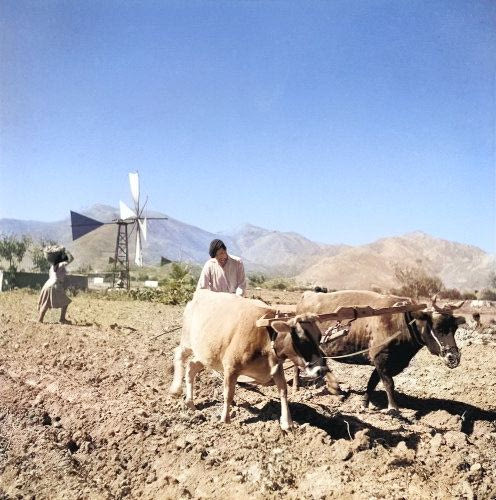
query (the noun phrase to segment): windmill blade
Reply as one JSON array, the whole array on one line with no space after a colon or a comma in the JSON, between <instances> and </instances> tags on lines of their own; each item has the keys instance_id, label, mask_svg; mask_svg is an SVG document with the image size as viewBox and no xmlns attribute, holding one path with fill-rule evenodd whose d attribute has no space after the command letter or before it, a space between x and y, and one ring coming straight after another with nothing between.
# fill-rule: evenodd
<instances>
[{"instance_id":1,"label":"windmill blade","mask_svg":"<svg viewBox=\"0 0 496 500\"><path fill-rule=\"evenodd\" d=\"M103 225L104 223L78 213L70 211L72 234L72 239L75 240L94 230Z\"/></svg>"},{"instance_id":2,"label":"windmill blade","mask_svg":"<svg viewBox=\"0 0 496 500\"><path fill-rule=\"evenodd\" d=\"M139 229L139 230L143 236L144 241L146 241L147 237L147 219L145 218L144 220L138 219Z\"/></svg>"},{"instance_id":3,"label":"windmill blade","mask_svg":"<svg viewBox=\"0 0 496 500\"><path fill-rule=\"evenodd\" d=\"M129 178L131 193L135 204L135 208L138 213L139 211L139 194L140 196L139 187L139 179L138 172L132 172L130 173L129 174Z\"/></svg>"},{"instance_id":4,"label":"windmill blade","mask_svg":"<svg viewBox=\"0 0 496 500\"><path fill-rule=\"evenodd\" d=\"M136 236L136 241L135 258L135 262L137 266L142 267L143 263L142 259L141 238L140 232L138 229Z\"/></svg>"},{"instance_id":5,"label":"windmill blade","mask_svg":"<svg viewBox=\"0 0 496 500\"><path fill-rule=\"evenodd\" d=\"M129 219L133 219L137 216L135 212L127 206L124 202L120 201L119 203L120 209L120 218L123 220Z\"/></svg>"}]
</instances>

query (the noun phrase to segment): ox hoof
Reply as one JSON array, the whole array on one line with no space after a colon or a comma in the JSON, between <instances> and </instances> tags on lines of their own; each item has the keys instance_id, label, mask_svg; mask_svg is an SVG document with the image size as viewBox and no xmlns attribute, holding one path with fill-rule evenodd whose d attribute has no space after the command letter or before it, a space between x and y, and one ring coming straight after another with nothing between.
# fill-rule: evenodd
<instances>
[{"instance_id":1,"label":"ox hoof","mask_svg":"<svg viewBox=\"0 0 496 500\"><path fill-rule=\"evenodd\" d=\"M393 416L399 416L401 415L399 409L397 408L389 408L381 410L382 413Z\"/></svg>"},{"instance_id":2,"label":"ox hoof","mask_svg":"<svg viewBox=\"0 0 496 500\"><path fill-rule=\"evenodd\" d=\"M185 405L186 407L191 410L196 410L196 407L193 401L191 400L187 401L186 400Z\"/></svg>"},{"instance_id":3,"label":"ox hoof","mask_svg":"<svg viewBox=\"0 0 496 500\"><path fill-rule=\"evenodd\" d=\"M282 431L288 432L293 430L294 428L294 426L293 421L285 422L284 423L281 419L280 422L280 426Z\"/></svg>"},{"instance_id":4,"label":"ox hoof","mask_svg":"<svg viewBox=\"0 0 496 500\"><path fill-rule=\"evenodd\" d=\"M181 396L182 394L182 389L180 386L179 388L171 387L169 390L170 395L173 397L177 398Z\"/></svg>"}]
</instances>

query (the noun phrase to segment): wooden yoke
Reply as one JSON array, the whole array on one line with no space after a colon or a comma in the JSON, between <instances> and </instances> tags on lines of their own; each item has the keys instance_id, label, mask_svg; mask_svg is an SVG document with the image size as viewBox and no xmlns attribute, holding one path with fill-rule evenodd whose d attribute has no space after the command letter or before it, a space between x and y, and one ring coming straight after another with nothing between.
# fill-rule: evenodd
<instances>
[{"instance_id":1,"label":"wooden yoke","mask_svg":"<svg viewBox=\"0 0 496 500\"><path fill-rule=\"evenodd\" d=\"M318 321L322 322L334 320L336 321L376 316L388 314L396 314L421 310L427 308L427 304L402 304L389 307L376 309L369 306L344 306L340 307L331 313L318 314L317 317ZM286 321L296 316L295 314L282 313L273 318L268 318L262 317L256 321L256 327L267 327L274 321Z\"/></svg>"}]
</instances>

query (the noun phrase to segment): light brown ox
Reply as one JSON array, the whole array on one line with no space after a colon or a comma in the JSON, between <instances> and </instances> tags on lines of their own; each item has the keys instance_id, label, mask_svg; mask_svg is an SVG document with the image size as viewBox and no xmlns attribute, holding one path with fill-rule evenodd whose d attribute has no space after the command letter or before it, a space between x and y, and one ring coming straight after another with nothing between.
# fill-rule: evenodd
<instances>
[{"instance_id":1,"label":"light brown ox","mask_svg":"<svg viewBox=\"0 0 496 500\"><path fill-rule=\"evenodd\" d=\"M221 422L230 422L230 408L233 399L236 381L240 375L247 376L256 383L265 384L276 383L281 401L281 414L280 425L285 431L293 426L287 399L287 386L282 366L284 360L289 359L308 376L323 376L328 370L319 347L321 333L315 322L315 315L309 314L300 315L288 321L275 321L268 327L256 327L256 320L265 315L273 317L275 311L259 300L245 299L232 294L213 292L206 290L197 290L192 301L187 304L184 314L182 335L180 345L175 349L174 364L174 377L169 391L176 396L181 395L185 364L186 404L194 410L194 384L195 376L206 367L224 374L224 403L221 416Z\"/></svg>"},{"instance_id":2,"label":"light brown ox","mask_svg":"<svg viewBox=\"0 0 496 500\"><path fill-rule=\"evenodd\" d=\"M461 306L463 302L457 305L448 305L442 308L437 305L434 296L431 311L427 310L401 314L391 314L359 319L352 322L350 332L344 337L322 346L326 356L335 357L345 356L365 350L362 354L337 359L338 362L354 364L369 364L374 366L363 400L364 406L368 406L371 395L380 380L387 392L388 410L398 411L398 407L394 397L394 376L402 372L420 349L426 346L431 353L441 358L449 368L455 368L460 363L460 353L456 344L454 335L459 325L466 322L463 316L454 316L453 311ZM345 290L327 294L310 292L303 294L296 308L298 314L313 312L317 314L331 312L342 306L368 305L374 308L390 307L400 302L412 301L403 297L384 295L369 291ZM297 387L297 373L293 384Z\"/></svg>"}]
</instances>

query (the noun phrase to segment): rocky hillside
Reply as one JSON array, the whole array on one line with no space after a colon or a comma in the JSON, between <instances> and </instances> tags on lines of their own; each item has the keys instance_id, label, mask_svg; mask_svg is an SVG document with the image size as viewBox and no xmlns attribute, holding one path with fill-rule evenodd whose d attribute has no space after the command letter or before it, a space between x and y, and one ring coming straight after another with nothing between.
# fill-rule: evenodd
<instances>
[{"instance_id":1,"label":"rocky hillside","mask_svg":"<svg viewBox=\"0 0 496 500\"><path fill-rule=\"evenodd\" d=\"M495 271L496 262L494 257L476 247L435 238L422 232L415 232L398 237L385 238L367 245L347 249L336 255L320 259L297 276L298 281L325 285L330 288L370 288L376 286L384 290L397 285L394 276L394 266L412 267L421 266L427 273L440 277L446 286L467 290L479 289L487 286L490 274Z\"/></svg>"},{"instance_id":2,"label":"rocky hillside","mask_svg":"<svg viewBox=\"0 0 496 500\"><path fill-rule=\"evenodd\" d=\"M244 259L271 270L279 274L294 276L305 269L319 258L336 255L350 246L345 245L328 245L314 242L294 232L281 232L262 228L249 224L245 224L238 229L228 234L235 243Z\"/></svg>"}]
</instances>

